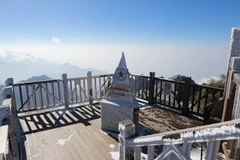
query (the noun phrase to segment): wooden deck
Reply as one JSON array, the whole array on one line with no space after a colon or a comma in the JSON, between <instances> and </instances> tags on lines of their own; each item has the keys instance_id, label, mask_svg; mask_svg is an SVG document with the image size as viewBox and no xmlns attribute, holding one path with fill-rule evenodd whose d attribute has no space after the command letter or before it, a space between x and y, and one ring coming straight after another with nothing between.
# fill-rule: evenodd
<instances>
[{"instance_id":1,"label":"wooden deck","mask_svg":"<svg viewBox=\"0 0 240 160\"><path fill-rule=\"evenodd\" d=\"M85 160L89 159L96 160L112 159L111 158L110 152L116 152L118 149L118 142L113 138L105 134L100 131L100 112L99 108L95 107L90 108L90 107L85 106L66 111L62 110L43 113L31 115L20 117L20 122L23 130L22 135L25 135L26 139L24 142L25 151L26 151L25 159L34 159L38 160L43 159L43 160L52 159L60 160L64 159L69 160L73 159L75 160L80 159Z\"/></svg>"},{"instance_id":2,"label":"wooden deck","mask_svg":"<svg viewBox=\"0 0 240 160\"><path fill-rule=\"evenodd\" d=\"M112 159L111 153L112 154L116 155L118 150L117 134L109 132L105 133L100 130L100 105L94 105L93 107L85 106L77 107L73 109L63 110L51 111L20 116L19 119L22 129L22 143L23 145L22 152L25 153L23 159L29 159L40 160L53 159L60 160L65 159L69 160L74 159L80 159L85 160L89 159L96 160ZM174 113L157 108L152 107L148 107L140 110L140 120L141 124L140 129L140 135L146 135L166 131L192 127L194 126L201 125L201 123L175 114Z\"/></svg>"}]
</instances>

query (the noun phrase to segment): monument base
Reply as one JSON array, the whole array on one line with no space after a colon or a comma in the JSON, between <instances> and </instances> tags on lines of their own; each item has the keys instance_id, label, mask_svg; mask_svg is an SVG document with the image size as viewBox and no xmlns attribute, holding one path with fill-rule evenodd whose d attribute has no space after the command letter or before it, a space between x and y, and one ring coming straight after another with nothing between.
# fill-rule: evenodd
<instances>
[{"instance_id":1,"label":"monument base","mask_svg":"<svg viewBox=\"0 0 240 160\"><path fill-rule=\"evenodd\" d=\"M135 125L135 134L138 134L139 132L139 108L135 108L125 107L131 105L129 104L121 103L117 103L106 100L102 100L100 104L101 104L101 128L104 129L116 132L119 132L118 129L119 122L125 120L132 120Z\"/></svg>"}]
</instances>

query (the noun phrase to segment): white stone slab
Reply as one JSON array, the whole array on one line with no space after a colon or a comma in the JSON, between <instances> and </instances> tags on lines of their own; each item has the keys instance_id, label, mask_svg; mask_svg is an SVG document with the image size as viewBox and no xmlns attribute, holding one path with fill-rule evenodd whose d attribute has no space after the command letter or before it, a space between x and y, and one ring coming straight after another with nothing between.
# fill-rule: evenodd
<instances>
[{"instance_id":1,"label":"white stone slab","mask_svg":"<svg viewBox=\"0 0 240 160\"><path fill-rule=\"evenodd\" d=\"M121 103L121 104L112 102L110 101L104 100L102 101L101 102L101 127L104 129L111 130L117 132L118 132L118 126L120 121L126 120L130 120L136 123L138 123L138 109L136 112L135 109L133 108L126 107L122 104L126 104L127 103ZM133 113L137 112L137 114L135 114Z\"/></svg>"},{"instance_id":2,"label":"white stone slab","mask_svg":"<svg viewBox=\"0 0 240 160\"><path fill-rule=\"evenodd\" d=\"M101 128L113 131L118 132L118 128L119 122L123 121L124 120L132 120L135 125L136 135L138 132L139 120L138 115L139 109L138 103L136 99L131 91L130 80L130 75L128 71L125 59L124 53L123 53L120 61L117 67L113 76L113 80L111 85L106 95L106 100L101 101Z\"/></svg>"}]
</instances>

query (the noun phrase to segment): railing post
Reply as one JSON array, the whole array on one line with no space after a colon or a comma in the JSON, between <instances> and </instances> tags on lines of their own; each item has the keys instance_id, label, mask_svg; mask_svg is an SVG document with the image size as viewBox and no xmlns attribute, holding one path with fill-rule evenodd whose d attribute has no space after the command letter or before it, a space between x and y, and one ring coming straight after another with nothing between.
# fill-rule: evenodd
<instances>
[{"instance_id":1,"label":"railing post","mask_svg":"<svg viewBox=\"0 0 240 160\"><path fill-rule=\"evenodd\" d=\"M68 82L67 75L65 72L63 75L62 73L62 78L63 92L64 99L65 107L67 110L69 108L69 104L68 99L69 101L68 90Z\"/></svg>"},{"instance_id":2,"label":"railing post","mask_svg":"<svg viewBox=\"0 0 240 160\"><path fill-rule=\"evenodd\" d=\"M182 150L184 155L189 159L190 159L190 156L192 143L188 143L186 141L183 145Z\"/></svg>"},{"instance_id":3,"label":"railing post","mask_svg":"<svg viewBox=\"0 0 240 160\"><path fill-rule=\"evenodd\" d=\"M150 160L154 159L154 146L148 146L148 157L147 155L148 160Z\"/></svg>"},{"instance_id":4,"label":"railing post","mask_svg":"<svg viewBox=\"0 0 240 160\"><path fill-rule=\"evenodd\" d=\"M13 94L13 89L12 88L13 82L13 78L8 78L5 82L5 87L2 89L1 93L3 100L10 98L12 98Z\"/></svg>"},{"instance_id":5,"label":"railing post","mask_svg":"<svg viewBox=\"0 0 240 160\"><path fill-rule=\"evenodd\" d=\"M149 87L149 98L148 102L150 105L154 103L154 82L155 72L150 72Z\"/></svg>"},{"instance_id":6,"label":"railing post","mask_svg":"<svg viewBox=\"0 0 240 160\"><path fill-rule=\"evenodd\" d=\"M188 116L189 106L189 97L190 89L191 77L185 77L184 90L183 98L183 102L182 115L186 116L187 114Z\"/></svg>"},{"instance_id":7,"label":"railing post","mask_svg":"<svg viewBox=\"0 0 240 160\"><path fill-rule=\"evenodd\" d=\"M93 100L92 85L92 73L90 70L87 74L87 78L88 92L88 97L89 105L92 106Z\"/></svg>"},{"instance_id":8,"label":"railing post","mask_svg":"<svg viewBox=\"0 0 240 160\"><path fill-rule=\"evenodd\" d=\"M206 158L204 159L209 160L215 160L217 157L217 155L219 147L220 141L209 141L208 144L206 154Z\"/></svg>"},{"instance_id":9,"label":"railing post","mask_svg":"<svg viewBox=\"0 0 240 160\"><path fill-rule=\"evenodd\" d=\"M119 144L119 160L133 160L134 158L134 149L132 148L127 148L126 143L127 139L128 139L134 136L135 134L135 127L134 123L130 120L124 120L119 123L119 128L118 128L120 133L118 137L120 143Z\"/></svg>"}]
</instances>

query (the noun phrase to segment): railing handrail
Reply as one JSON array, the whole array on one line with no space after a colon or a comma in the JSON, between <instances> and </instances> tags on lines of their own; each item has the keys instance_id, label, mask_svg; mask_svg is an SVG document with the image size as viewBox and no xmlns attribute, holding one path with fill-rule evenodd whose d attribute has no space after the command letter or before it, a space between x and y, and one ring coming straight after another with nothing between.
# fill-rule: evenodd
<instances>
[{"instance_id":1,"label":"railing handrail","mask_svg":"<svg viewBox=\"0 0 240 160\"><path fill-rule=\"evenodd\" d=\"M166 79L162 78L154 77L154 80L158 80L172 83L184 84L186 82L176 81L170 79Z\"/></svg>"},{"instance_id":2,"label":"railing handrail","mask_svg":"<svg viewBox=\"0 0 240 160\"><path fill-rule=\"evenodd\" d=\"M74 80L78 80L87 79L87 77L76 77L74 78L68 78L68 81Z\"/></svg>"},{"instance_id":3,"label":"railing handrail","mask_svg":"<svg viewBox=\"0 0 240 160\"><path fill-rule=\"evenodd\" d=\"M138 137L130 139L127 142L127 146L131 147L140 146L158 145L162 145L158 143L160 142L158 141L163 141L163 137L165 136L169 136L173 135L186 133L189 132L193 132L202 130L211 128L215 128L220 127L234 125L240 124L240 119L236 119L234 120L218 123L202 126L190 128L173 131L169 131L161 133L151 135L143 136ZM231 139L234 139L237 138L232 135L233 138ZM205 142L207 140L205 139L201 139ZM183 143L179 141L178 143ZM169 138L168 140L165 141L169 141Z\"/></svg>"},{"instance_id":4,"label":"railing handrail","mask_svg":"<svg viewBox=\"0 0 240 160\"><path fill-rule=\"evenodd\" d=\"M216 87L204 85L194 84L190 84L190 86L195 86L199 87L204 88L212 89L220 91L225 91L223 90L225 89Z\"/></svg>"},{"instance_id":5,"label":"railing handrail","mask_svg":"<svg viewBox=\"0 0 240 160\"><path fill-rule=\"evenodd\" d=\"M129 74L132 76L137 76L145 78L151 78L149 76L141 75L133 74Z\"/></svg>"},{"instance_id":6,"label":"railing handrail","mask_svg":"<svg viewBox=\"0 0 240 160\"><path fill-rule=\"evenodd\" d=\"M46 83L51 82L60 82L63 80L61 79L50 79L48 80L44 80L34 81L20 82L15 83L14 86L31 85L32 84ZM104 77L108 76L112 76L114 74L106 74L102 75L95 75L91 77L93 78ZM84 77L80 77L68 78L68 80L73 80L84 79L88 78L85 76Z\"/></svg>"},{"instance_id":7,"label":"railing handrail","mask_svg":"<svg viewBox=\"0 0 240 160\"><path fill-rule=\"evenodd\" d=\"M20 82L15 83L14 86L15 86L30 85L44 83L60 82L63 80L60 79L49 79L51 80L46 80L34 81Z\"/></svg>"}]
</instances>

